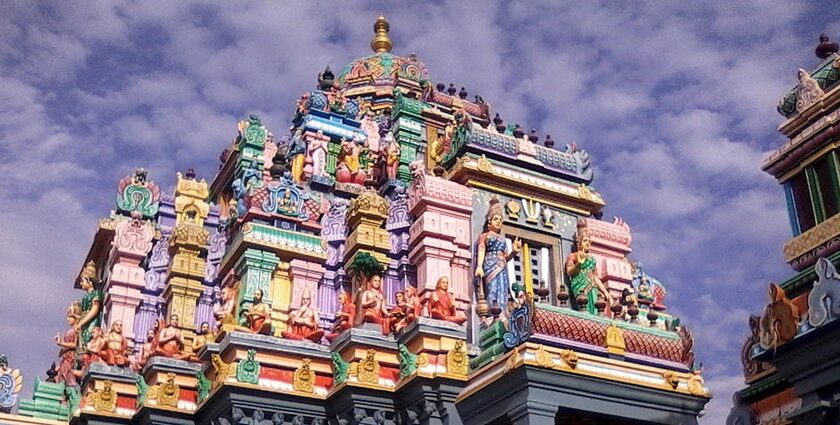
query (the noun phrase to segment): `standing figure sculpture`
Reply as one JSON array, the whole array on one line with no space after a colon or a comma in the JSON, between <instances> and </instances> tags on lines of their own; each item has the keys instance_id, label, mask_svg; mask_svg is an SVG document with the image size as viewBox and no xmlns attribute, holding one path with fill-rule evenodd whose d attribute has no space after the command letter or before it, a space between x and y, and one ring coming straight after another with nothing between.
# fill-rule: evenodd
<instances>
[{"instance_id":1,"label":"standing figure sculpture","mask_svg":"<svg viewBox=\"0 0 840 425\"><path fill-rule=\"evenodd\" d=\"M513 242L511 252L507 253L507 245L505 237L500 233L503 219L501 206L498 199L494 197L490 201L483 232L479 237L478 243L476 277L481 279L483 292L479 292L479 303L483 302L482 295L486 298L487 304L492 308L504 309L511 298L510 293L511 288L506 264L521 250L522 243L518 238Z\"/></svg>"},{"instance_id":2,"label":"standing figure sculpture","mask_svg":"<svg viewBox=\"0 0 840 425\"><path fill-rule=\"evenodd\" d=\"M612 297L596 272L596 258L590 253L591 239L585 221L577 221L576 246L577 250L567 257L565 268L567 275L571 278L570 285L571 292L575 299L586 300L586 308L590 314L597 314L596 302L600 293L608 306L614 305ZM582 309L582 305L577 306Z\"/></svg>"},{"instance_id":3,"label":"standing figure sculpture","mask_svg":"<svg viewBox=\"0 0 840 425\"><path fill-rule=\"evenodd\" d=\"M105 341L100 351L100 357L107 365L123 367L129 365L128 350L128 344L127 339L123 336L122 321L116 320L111 326L109 333L104 337Z\"/></svg>"},{"instance_id":4,"label":"standing figure sculpture","mask_svg":"<svg viewBox=\"0 0 840 425\"><path fill-rule=\"evenodd\" d=\"M214 306L213 312L214 316L217 321L219 331L231 331L236 325L236 319L235 315L236 305L236 287L225 286L221 290L221 298L220 302Z\"/></svg>"},{"instance_id":5,"label":"standing figure sculpture","mask_svg":"<svg viewBox=\"0 0 840 425\"><path fill-rule=\"evenodd\" d=\"M79 302L75 302L68 308L66 320L70 327L63 337L59 333L55 337L55 343L60 347L59 360L55 382L60 383L64 382L68 386L72 387L78 385L77 379L80 372L76 367L76 357L79 335L76 329L76 325L81 313Z\"/></svg>"},{"instance_id":6,"label":"standing figure sculpture","mask_svg":"<svg viewBox=\"0 0 840 425\"><path fill-rule=\"evenodd\" d=\"M271 312L269 304L263 303L263 292L260 288L254 291L253 297L253 301L246 314L247 323L252 332L267 335L271 335L271 327L270 316Z\"/></svg>"},{"instance_id":7,"label":"standing figure sculpture","mask_svg":"<svg viewBox=\"0 0 840 425\"><path fill-rule=\"evenodd\" d=\"M445 276L438 278L435 290L431 294L429 298L429 306L430 316L434 319L443 320L458 324L463 324L467 319L464 313L457 310L449 292L448 293L449 278Z\"/></svg>"},{"instance_id":8,"label":"standing figure sculpture","mask_svg":"<svg viewBox=\"0 0 840 425\"><path fill-rule=\"evenodd\" d=\"M399 162L401 151L400 145L391 136L391 140L388 144L386 149L385 166L387 178L389 180L395 180L398 178Z\"/></svg>"},{"instance_id":9,"label":"standing figure sculpture","mask_svg":"<svg viewBox=\"0 0 840 425\"><path fill-rule=\"evenodd\" d=\"M325 171L327 156L327 142L322 139L323 135L323 131L319 130L317 137L309 142L308 155L311 161L312 172L312 176L327 176Z\"/></svg>"},{"instance_id":10,"label":"standing figure sculpture","mask_svg":"<svg viewBox=\"0 0 840 425\"><path fill-rule=\"evenodd\" d=\"M327 340L331 342L343 332L351 328L355 315L356 310L355 305L352 301L348 292L342 290L338 295L339 309L335 316L334 323L332 327L331 332L326 335Z\"/></svg>"},{"instance_id":11,"label":"standing figure sculpture","mask_svg":"<svg viewBox=\"0 0 840 425\"><path fill-rule=\"evenodd\" d=\"M103 297L103 293L97 289L97 276L95 263L91 260L85 266L80 276L80 286L86 292L81 301L82 316L76 325L76 331L80 332L81 340L80 345L85 347L92 338L93 329L99 327L101 322L100 315Z\"/></svg>"},{"instance_id":12,"label":"standing figure sculpture","mask_svg":"<svg viewBox=\"0 0 840 425\"><path fill-rule=\"evenodd\" d=\"M304 179L304 169L307 150L306 142L303 133L303 129L299 128L294 133L289 143L288 150L286 154L286 159L290 165L292 177L295 183L302 183Z\"/></svg>"},{"instance_id":13,"label":"standing figure sculpture","mask_svg":"<svg viewBox=\"0 0 840 425\"><path fill-rule=\"evenodd\" d=\"M299 308L291 312L287 323L289 328L281 333L284 338L296 340L309 340L319 344L324 335L324 330L319 328L319 317L317 312L311 308L311 295L310 290L306 288L301 296L301 302Z\"/></svg>"}]
</instances>

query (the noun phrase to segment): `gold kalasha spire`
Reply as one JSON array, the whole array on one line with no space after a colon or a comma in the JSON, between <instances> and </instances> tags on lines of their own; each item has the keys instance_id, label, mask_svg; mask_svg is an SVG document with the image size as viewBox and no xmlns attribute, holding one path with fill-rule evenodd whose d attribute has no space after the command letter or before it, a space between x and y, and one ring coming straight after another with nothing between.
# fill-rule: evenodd
<instances>
[{"instance_id":1,"label":"gold kalasha spire","mask_svg":"<svg viewBox=\"0 0 840 425\"><path fill-rule=\"evenodd\" d=\"M373 27L375 32L375 36L371 42L371 47L375 53L390 52L392 45L391 40L388 34L390 28L389 24L383 15L380 15L377 19Z\"/></svg>"}]
</instances>

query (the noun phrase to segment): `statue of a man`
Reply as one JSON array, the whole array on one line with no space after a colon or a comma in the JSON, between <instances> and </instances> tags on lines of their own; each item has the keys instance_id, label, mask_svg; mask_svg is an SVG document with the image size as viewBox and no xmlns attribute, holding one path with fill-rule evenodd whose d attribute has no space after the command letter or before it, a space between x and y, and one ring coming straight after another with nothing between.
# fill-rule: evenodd
<instances>
[{"instance_id":1,"label":"statue of a man","mask_svg":"<svg viewBox=\"0 0 840 425\"><path fill-rule=\"evenodd\" d=\"M168 325L159 330L157 337L157 346L154 354L156 355L179 359L183 359L188 356L183 354L182 352L186 344L179 328L179 316L176 314L171 314Z\"/></svg>"},{"instance_id":2,"label":"statue of a man","mask_svg":"<svg viewBox=\"0 0 840 425\"><path fill-rule=\"evenodd\" d=\"M252 332L267 335L271 335L271 326L270 317L271 313L270 306L263 302L263 291L260 289L254 290L253 301L246 314L247 323Z\"/></svg>"},{"instance_id":3,"label":"statue of a man","mask_svg":"<svg viewBox=\"0 0 840 425\"><path fill-rule=\"evenodd\" d=\"M105 341L99 355L102 360L107 364L113 366L119 366L121 367L129 365L128 352L128 344L127 339L123 336L122 321L117 320L112 323L109 333L105 336Z\"/></svg>"},{"instance_id":4,"label":"statue of a man","mask_svg":"<svg viewBox=\"0 0 840 425\"><path fill-rule=\"evenodd\" d=\"M344 331L351 328L355 315L356 310L355 305L352 301L350 295L345 291L341 291L338 296L339 310L336 314L331 332L326 337L330 342Z\"/></svg>"},{"instance_id":5,"label":"statue of a man","mask_svg":"<svg viewBox=\"0 0 840 425\"><path fill-rule=\"evenodd\" d=\"M319 319L317 311L311 308L311 295L308 288L302 293L300 306L295 310L291 312L288 321L288 329L282 332L282 337L297 340L310 340L319 344L324 335L324 330L319 328Z\"/></svg>"},{"instance_id":6,"label":"statue of a man","mask_svg":"<svg viewBox=\"0 0 840 425\"><path fill-rule=\"evenodd\" d=\"M290 165L293 180L297 183L303 182L304 176L305 157L307 152L306 141L303 134L303 129L299 128L294 133L289 143L288 150L286 154L286 158Z\"/></svg>"},{"instance_id":7,"label":"statue of a man","mask_svg":"<svg viewBox=\"0 0 840 425\"><path fill-rule=\"evenodd\" d=\"M86 367L93 363L101 360L100 353L105 344L106 341L103 335L101 328L97 326L92 329L91 334L91 338L85 346L86 352L83 356L83 365Z\"/></svg>"},{"instance_id":8,"label":"statue of a man","mask_svg":"<svg viewBox=\"0 0 840 425\"><path fill-rule=\"evenodd\" d=\"M382 326L382 333L386 335L390 332L388 320L389 313L386 307L384 296L381 290L382 278L380 274L375 274L368 279L366 288L360 295L360 322L367 323L373 323Z\"/></svg>"},{"instance_id":9,"label":"statue of a man","mask_svg":"<svg viewBox=\"0 0 840 425\"><path fill-rule=\"evenodd\" d=\"M429 307L430 314L433 319L443 320L459 324L463 324L467 319L464 313L457 310L449 292L448 293L449 277L443 276L437 280L436 288L431 294L429 298Z\"/></svg>"}]
</instances>

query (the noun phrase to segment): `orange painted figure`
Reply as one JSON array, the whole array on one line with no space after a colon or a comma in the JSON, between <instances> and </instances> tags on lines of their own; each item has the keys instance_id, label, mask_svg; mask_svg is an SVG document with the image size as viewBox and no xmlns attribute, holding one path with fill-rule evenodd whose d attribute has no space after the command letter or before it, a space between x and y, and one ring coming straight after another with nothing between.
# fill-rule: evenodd
<instances>
[{"instance_id":1,"label":"orange painted figure","mask_svg":"<svg viewBox=\"0 0 840 425\"><path fill-rule=\"evenodd\" d=\"M177 314L172 314L168 325L160 330L157 335L157 345L153 355L180 359L184 359L189 356L181 353L186 345L180 330L178 329L179 323L179 318Z\"/></svg>"},{"instance_id":2,"label":"orange painted figure","mask_svg":"<svg viewBox=\"0 0 840 425\"><path fill-rule=\"evenodd\" d=\"M107 364L113 366L126 366L130 363L127 355L128 347L127 339L123 336L122 321L118 320L113 323L109 332L105 337L105 341L99 355L102 360Z\"/></svg>"},{"instance_id":3,"label":"orange painted figure","mask_svg":"<svg viewBox=\"0 0 840 425\"><path fill-rule=\"evenodd\" d=\"M327 341L332 341L343 332L352 327L352 322L355 316L356 308L350 296L347 292L343 291L338 294L339 304L339 310L336 314L333 326L331 332L326 335Z\"/></svg>"},{"instance_id":4,"label":"orange painted figure","mask_svg":"<svg viewBox=\"0 0 840 425\"><path fill-rule=\"evenodd\" d=\"M301 303L300 307L291 313L288 322L288 330L282 332L282 337L295 340L308 340L319 343L324 335L324 330L318 327L319 319L318 314L315 310L311 308L311 296L310 291L306 288L301 297Z\"/></svg>"},{"instance_id":5,"label":"orange painted figure","mask_svg":"<svg viewBox=\"0 0 840 425\"><path fill-rule=\"evenodd\" d=\"M438 278L436 288L431 294L429 300L430 314L433 319L443 320L459 324L463 324L467 319L465 315L456 309L449 292L448 293L449 278L445 276Z\"/></svg>"},{"instance_id":6,"label":"orange painted figure","mask_svg":"<svg viewBox=\"0 0 840 425\"><path fill-rule=\"evenodd\" d=\"M262 334L271 335L270 308L268 304L263 303L263 292L260 288L254 291L253 300L253 304L248 308L247 317L248 325L252 332Z\"/></svg>"},{"instance_id":7,"label":"orange painted figure","mask_svg":"<svg viewBox=\"0 0 840 425\"><path fill-rule=\"evenodd\" d=\"M361 315L359 323L373 323L381 326L383 334L387 335L390 331L389 326L389 313L385 304L384 296L381 290L382 278L380 275L374 275L368 280L366 289L360 295L360 301Z\"/></svg>"}]
</instances>

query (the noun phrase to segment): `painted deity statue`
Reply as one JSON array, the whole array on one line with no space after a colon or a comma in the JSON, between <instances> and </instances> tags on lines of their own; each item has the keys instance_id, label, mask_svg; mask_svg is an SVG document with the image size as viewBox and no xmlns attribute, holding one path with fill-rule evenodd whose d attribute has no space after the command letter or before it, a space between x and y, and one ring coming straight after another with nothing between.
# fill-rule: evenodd
<instances>
[{"instance_id":1,"label":"painted deity statue","mask_svg":"<svg viewBox=\"0 0 840 425\"><path fill-rule=\"evenodd\" d=\"M591 238L585 222L579 221L577 227L576 241L577 251L570 254L567 258L565 267L567 275L571 278L570 287L573 296L577 299L587 298L586 307L590 314L597 314L596 304L599 294L603 297L609 306L614 305L612 297L602 281L597 275L596 269L597 261L590 251L591 245Z\"/></svg>"},{"instance_id":2,"label":"painted deity statue","mask_svg":"<svg viewBox=\"0 0 840 425\"><path fill-rule=\"evenodd\" d=\"M449 284L449 278L445 276L438 278L435 290L431 294L429 298L429 308L430 316L434 319L443 320L458 324L463 324L467 319L464 313L457 310L448 290Z\"/></svg>"},{"instance_id":3,"label":"painted deity statue","mask_svg":"<svg viewBox=\"0 0 840 425\"><path fill-rule=\"evenodd\" d=\"M359 294L358 323L373 323L381 326L383 334L388 334L390 330L389 327L389 313L386 306L384 295L381 290L382 276L378 274L375 274L368 279L365 290Z\"/></svg>"},{"instance_id":4,"label":"painted deity statue","mask_svg":"<svg viewBox=\"0 0 840 425\"><path fill-rule=\"evenodd\" d=\"M391 136L391 140L388 144L386 149L385 164L386 173L388 180L394 180L398 178L399 161L401 153L400 145Z\"/></svg>"},{"instance_id":5,"label":"painted deity statue","mask_svg":"<svg viewBox=\"0 0 840 425\"><path fill-rule=\"evenodd\" d=\"M236 289L233 287L224 287L221 291L221 302L214 306L214 316L220 328L223 329L230 327L235 327L236 323L235 313L236 305Z\"/></svg>"},{"instance_id":6,"label":"painted deity statue","mask_svg":"<svg viewBox=\"0 0 840 425\"><path fill-rule=\"evenodd\" d=\"M312 172L312 176L325 176L326 174L325 170L327 157L327 142L323 140L322 141L323 131L318 130L318 137L309 142L308 151L308 156L311 162Z\"/></svg>"},{"instance_id":7,"label":"painted deity statue","mask_svg":"<svg viewBox=\"0 0 840 425\"><path fill-rule=\"evenodd\" d=\"M351 140L343 139L341 144L336 171L336 181L340 183L352 183L361 185L365 183L367 176L366 171L361 167L360 158L361 147L355 142Z\"/></svg>"},{"instance_id":8,"label":"painted deity statue","mask_svg":"<svg viewBox=\"0 0 840 425\"><path fill-rule=\"evenodd\" d=\"M391 310L388 317L389 329L392 333L398 333L412 322L416 317L414 309L407 301L405 292L400 291L395 294L396 298L396 305Z\"/></svg>"},{"instance_id":9,"label":"painted deity statue","mask_svg":"<svg viewBox=\"0 0 840 425\"><path fill-rule=\"evenodd\" d=\"M215 334L211 331L210 326L208 322L202 322L193 340L191 345L191 349L195 355L197 354L201 348L205 346L209 342L214 342L215 338Z\"/></svg>"},{"instance_id":10,"label":"painted deity statue","mask_svg":"<svg viewBox=\"0 0 840 425\"><path fill-rule=\"evenodd\" d=\"M288 150L286 154L286 159L289 163L293 180L297 183L302 183L304 179L304 169L307 150L306 141L303 134L303 129L301 128L296 130L290 140Z\"/></svg>"},{"instance_id":11,"label":"painted deity statue","mask_svg":"<svg viewBox=\"0 0 840 425\"><path fill-rule=\"evenodd\" d=\"M148 329L145 342L141 346L139 351L137 355L137 359L131 367L136 371L140 371L145 365L154 352L153 344L155 339L156 333L155 329Z\"/></svg>"},{"instance_id":12,"label":"painted deity statue","mask_svg":"<svg viewBox=\"0 0 840 425\"><path fill-rule=\"evenodd\" d=\"M113 366L118 366L123 367L129 365L128 350L128 341L123 335L122 321L117 320L112 323L109 333L104 338L104 344L100 352L100 358L107 364Z\"/></svg>"},{"instance_id":13,"label":"painted deity statue","mask_svg":"<svg viewBox=\"0 0 840 425\"><path fill-rule=\"evenodd\" d=\"M332 328L330 333L326 335L327 340L331 342L343 332L351 328L355 315L356 309L355 305L352 301L350 295L345 291L341 291L338 296L339 308L336 314Z\"/></svg>"},{"instance_id":14,"label":"painted deity statue","mask_svg":"<svg viewBox=\"0 0 840 425\"><path fill-rule=\"evenodd\" d=\"M263 292L260 288L254 291L253 297L253 301L246 314L246 318L248 326L252 332L267 335L271 335L271 325L270 318L271 310L269 305L263 302Z\"/></svg>"},{"instance_id":15,"label":"painted deity statue","mask_svg":"<svg viewBox=\"0 0 840 425\"><path fill-rule=\"evenodd\" d=\"M176 314L171 314L168 325L160 329L157 336L157 345L155 349L154 355L167 357L185 360L189 355L182 354L186 343L179 328L179 316Z\"/></svg>"},{"instance_id":16,"label":"painted deity statue","mask_svg":"<svg viewBox=\"0 0 840 425\"><path fill-rule=\"evenodd\" d=\"M85 346L85 352L82 359L84 367L86 367L93 363L101 360L100 353L105 345L106 341L101 328L97 326L98 327L93 328L91 334L91 338Z\"/></svg>"},{"instance_id":17,"label":"painted deity statue","mask_svg":"<svg viewBox=\"0 0 840 425\"><path fill-rule=\"evenodd\" d=\"M103 297L103 293L97 289L97 278L96 267L95 262L91 261L86 264L80 276L80 286L86 292L81 301L82 316L76 325L76 330L80 333L82 346L86 346L88 342L92 339L93 329L100 326L101 320L100 316Z\"/></svg>"},{"instance_id":18,"label":"painted deity statue","mask_svg":"<svg viewBox=\"0 0 840 425\"><path fill-rule=\"evenodd\" d=\"M319 344L324 335L324 330L319 328L319 319L318 312L311 307L311 294L308 288L302 293L300 306L295 310L291 312L288 321L288 329L282 332L282 337L295 340L309 340Z\"/></svg>"},{"instance_id":19,"label":"painted deity statue","mask_svg":"<svg viewBox=\"0 0 840 425\"><path fill-rule=\"evenodd\" d=\"M475 277L482 279L484 295L489 306L494 306L504 309L510 299L510 281L507 270L507 263L521 250L522 244L518 238L513 242L512 249L508 254L506 239L500 232L502 225L502 209L498 199L494 197L490 201L485 223L484 231L479 237L478 244L477 267Z\"/></svg>"},{"instance_id":20,"label":"painted deity statue","mask_svg":"<svg viewBox=\"0 0 840 425\"><path fill-rule=\"evenodd\" d=\"M70 327L63 337L59 333L55 337L55 343L60 347L58 372L55 379L57 383L64 383L68 386L77 386L78 382L77 378L80 373L76 367L76 358L79 336L76 326L81 314L81 308L78 302L74 302L67 311L67 322Z\"/></svg>"}]
</instances>

